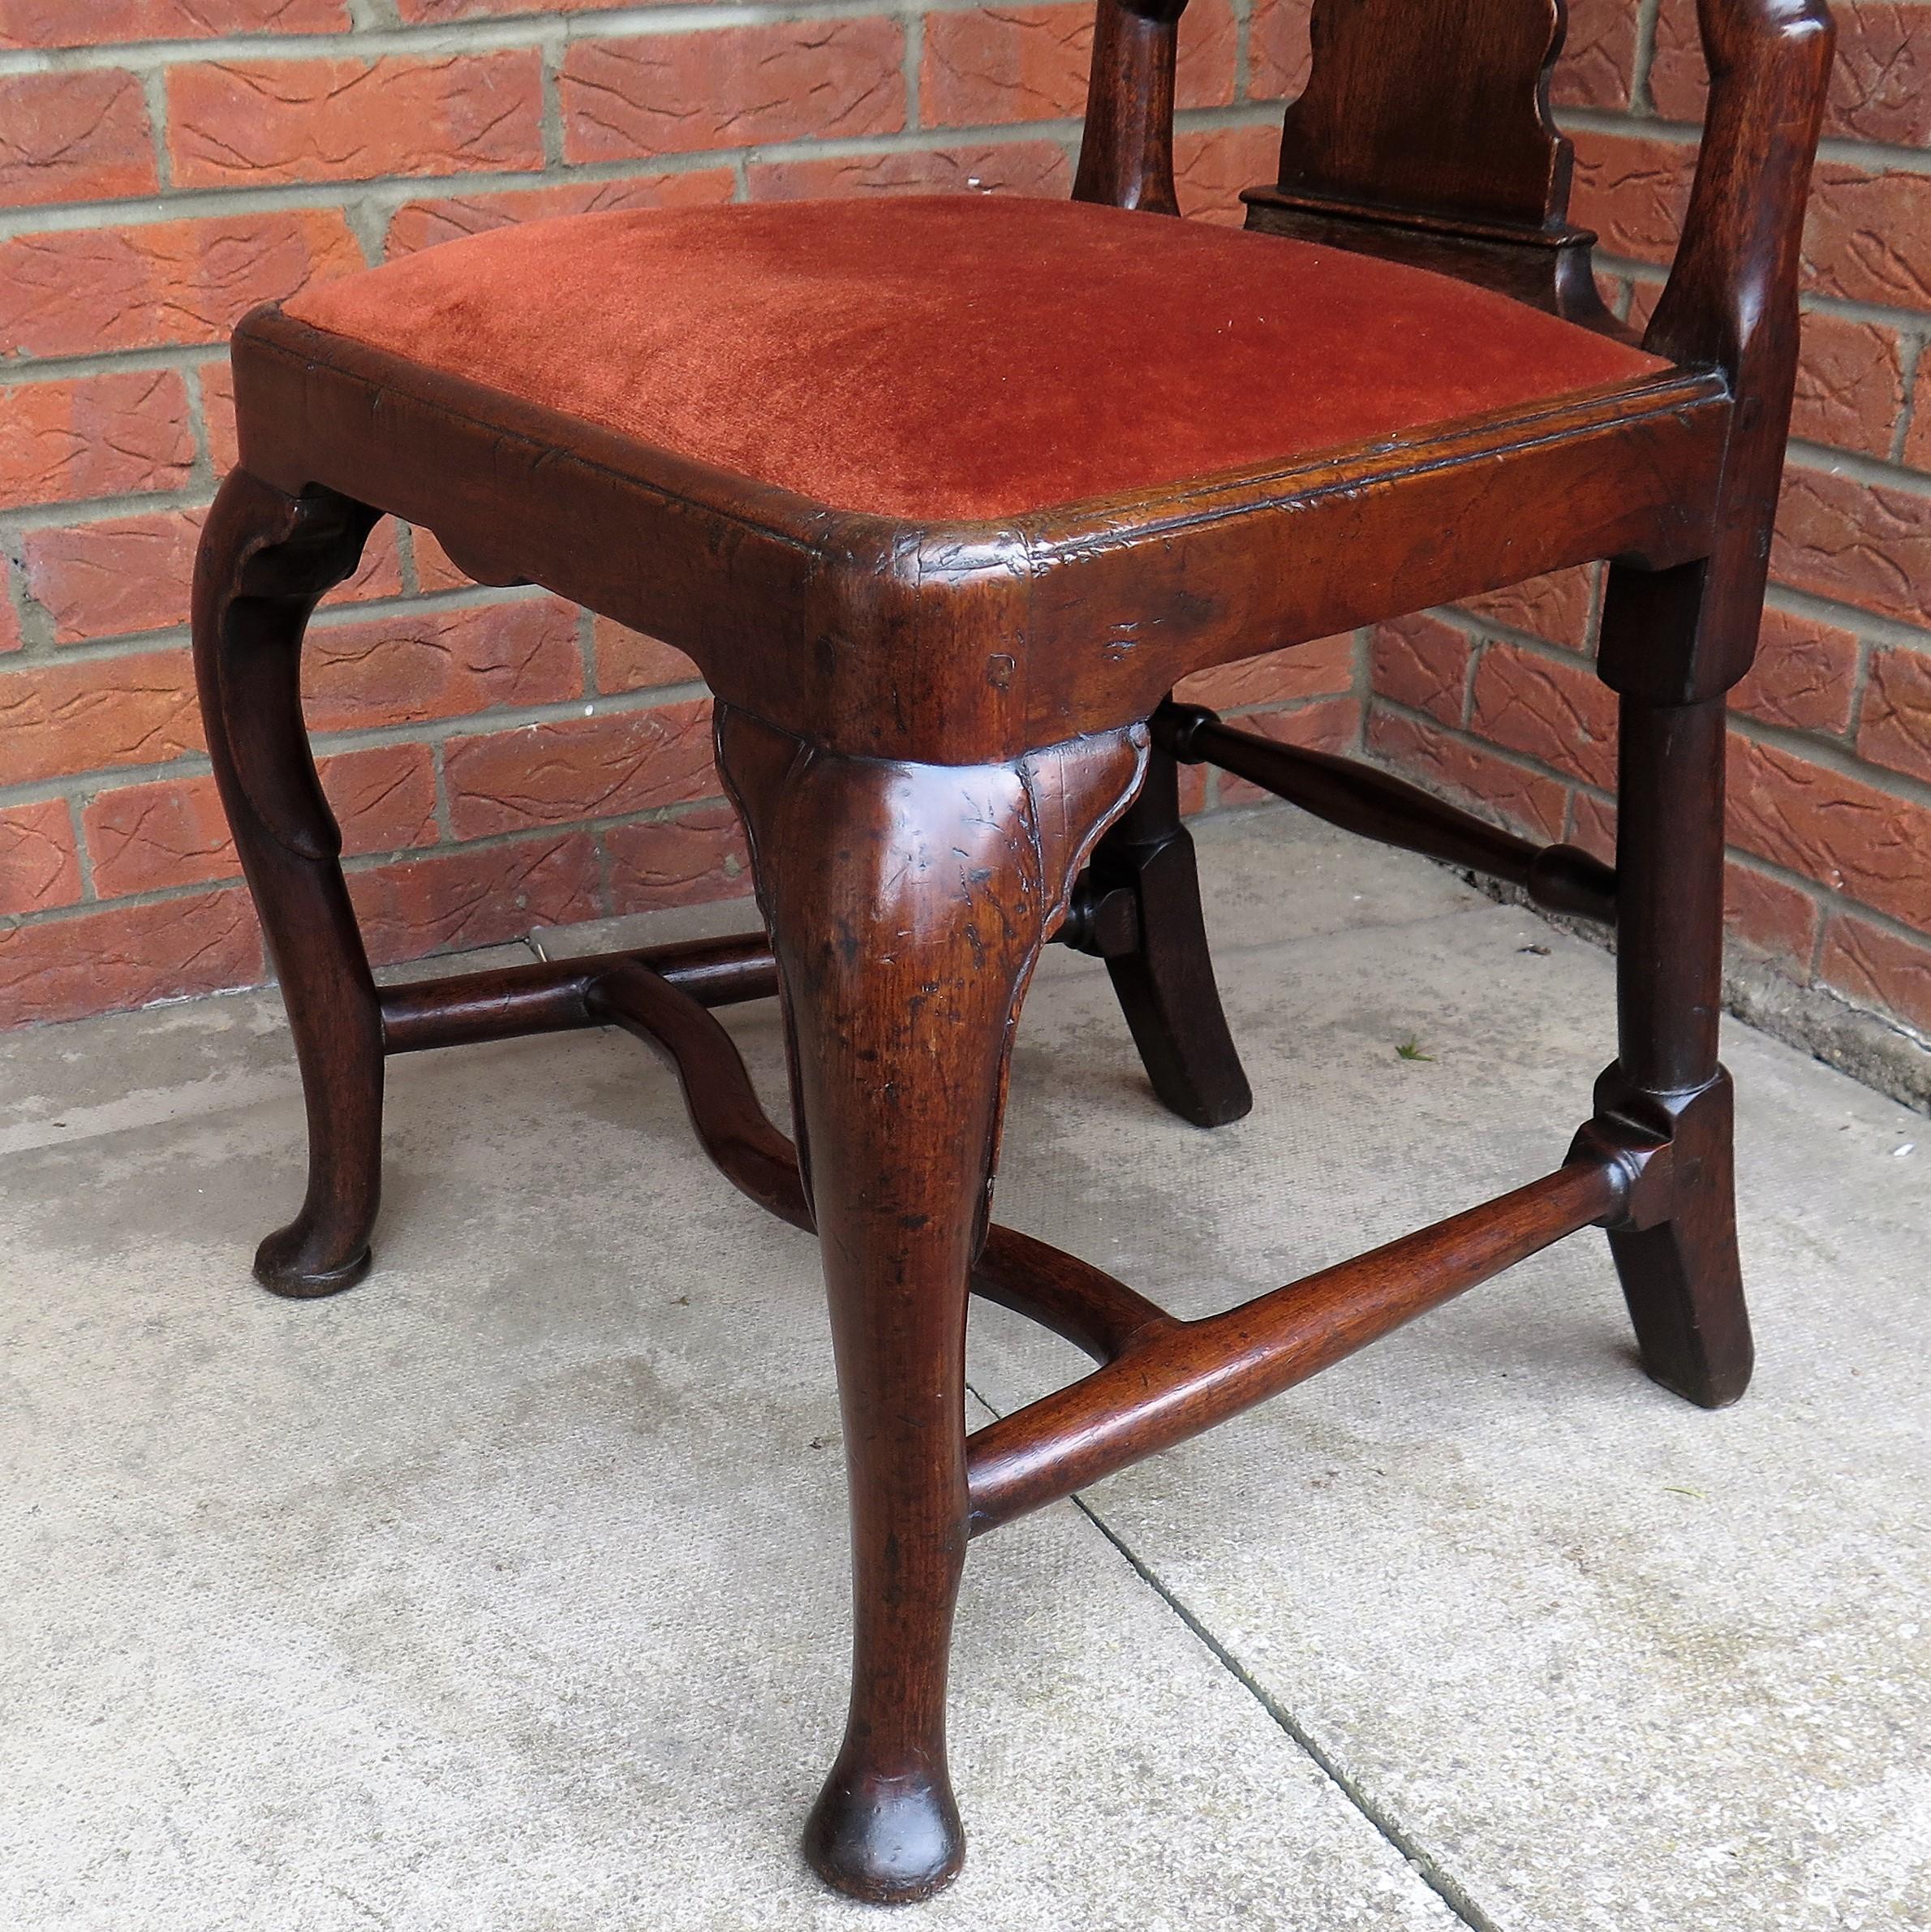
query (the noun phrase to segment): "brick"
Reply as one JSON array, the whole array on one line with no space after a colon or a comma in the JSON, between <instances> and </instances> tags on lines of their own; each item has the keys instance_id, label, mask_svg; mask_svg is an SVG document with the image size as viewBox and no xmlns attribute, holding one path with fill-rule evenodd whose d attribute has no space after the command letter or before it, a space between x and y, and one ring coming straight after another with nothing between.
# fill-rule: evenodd
<instances>
[{"instance_id":1,"label":"brick","mask_svg":"<svg viewBox=\"0 0 1931 1932\"><path fill-rule=\"evenodd\" d=\"M1778 582L1910 623L1931 626L1931 497L1883 485L1867 484L1851 476L1792 464L1787 468L1773 548L1772 570Z\"/></svg>"},{"instance_id":2,"label":"brick","mask_svg":"<svg viewBox=\"0 0 1931 1932\"><path fill-rule=\"evenodd\" d=\"M393 518L384 518L376 525L367 540L355 574L322 599L322 609L333 609L376 599L400 596L402 590L398 527Z\"/></svg>"},{"instance_id":3,"label":"brick","mask_svg":"<svg viewBox=\"0 0 1931 1932\"><path fill-rule=\"evenodd\" d=\"M1697 152L1693 144L1606 132L1597 129L1572 130L1576 160L1571 217L1579 224L1598 230L1606 251L1634 259L1667 265L1673 256L1687 204Z\"/></svg>"},{"instance_id":4,"label":"brick","mask_svg":"<svg viewBox=\"0 0 1931 1932\"><path fill-rule=\"evenodd\" d=\"M1818 961L1817 976L1859 1002L1879 1007L1919 1030L1931 1032L1931 945L1890 932L1849 914L1839 914L1831 920Z\"/></svg>"},{"instance_id":5,"label":"brick","mask_svg":"<svg viewBox=\"0 0 1931 1932\"><path fill-rule=\"evenodd\" d=\"M1237 227L1244 222L1246 210L1237 197L1243 188L1273 181L1279 173L1279 133L1277 127L1254 127L1187 131L1176 135L1174 148L1176 185L1181 212L1190 217Z\"/></svg>"},{"instance_id":6,"label":"brick","mask_svg":"<svg viewBox=\"0 0 1931 1932\"><path fill-rule=\"evenodd\" d=\"M458 837L472 837L543 824L639 812L716 796L721 789L712 764L711 708L707 700L695 700L647 711L615 712L535 725L491 736L452 739L445 748L444 770L452 827Z\"/></svg>"},{"instance_id":7,"label":"brick","mask_svg":"<svg viewBox=\"0 0 1931 1932\"><path fill-rule=\"evenodd\" d=\"M650 689L699 680L701 674L697 665L686 655L663 642L599 616L593 623L593 647L597 691L606 694Z\"/></svg>"},{"instance_id":8,"label":"brick","mask_svg":"<svg viewBox=\"0 0 1931 1932\"><path fill-rule=\"evenodd\" d=\"M20 631L19 617L13 601L12 570L4 557L0 556L0 655L23 648L24 641Z\"/></svg>"},{"instance_id":9,"label":"brick","mask_svg":"<svg viewBox=\"0 0 1931 1932\"><path fill-rule=\"evenodd\" d=\"M1475 670L1470 727L1477 735L1510 750L1530 756L1566 774L1606 789L1615 783L1615 696L1592 673L1512 644L1495 643L1486 648Z\"/></svg>"},{"instance_id":10,"label":"brick","mask_svg":"<svg viewBox=\"0 0 1931 1932\"><path fill-rule=\"evenodd\" d=\"M728 168L710 168L590 184L475 194L409 202L394 211L385 238L386 258L394 260L446 241L525 222L628 209L721 204L731 201L735 190L734 175Z\"/></svg>"},{"instance_id":11,"label":"brick","mask_svg":"<svg viewBox=\"0 0 1931 1932\"><path fill-rule=\"evenodd\" d=\"M70 643L170 627L189 619L194 555L207 510L196 509L155 513L30 531L23 540L28 592L53 619L56 643ZM325 600L331 605L399 594L402 587L394 523L385 519L372 536L357 574Z\"/></svg>"},{"instance_id":12,"label":"brick","mask_svg":"<svg viewBox=\"0 0 1931 1932\"><path fill-rule=\"evenodd\" d=\"M96 912L35 920L0 932L0 1026L62 1020L259 983L264 975L259 930L245 892L230 888L139 906L113 906Z\"/></svg>"},{"instance_id":13,"label":"brick","mask_svg":"<svg viewBox=\"0 0 1931 1932\"><path fill-rule=\"evenodd\" d=\"M1090 7L1069 5L983 8L927 15L918 83L922 126L978 126L1063 118L1079 114L1085 101L1094 17Z\"/></svg>"},{"instance_id":14,"label":"brick","mask_svg":"<svg viewBox=\"0 0 1931 1932\"><path fill-rule=\"evenodd\" d=\"M623 914L720 901L747 896L753 886L748 853L737 816L728 806L703 806L668 819L613 826L603 834L603 844L610 864L613 909Z\"/></svg>"},{"instance_id":15,"label":"brick","mask_svg":"<svg viewBox=\"0 0 1931 1932\"><path fill-rule=\"evenodd\" d=\"M609 9L613 0L396 0L400 18L404 24L436 24L536 13L573 13Z\"/></svg>"},{"instance_id":16,"label":"brick","mask_svg":"<svg viewBox=\"0 0 1931 1932\"><path fill-rule=\"evenodd\" d=\"M204 187L363 179L388 175L451 174L543 166L540 56L532 49L488 54L196 64L173 67L168 75L169 146L177 186Z\"/></svg>"},{"instance_id":17,"label":"brick","mask_svg":"<svg viewBox=\"0 0 1931 1932\"><path fill-rule=\"evenodd\" d=\"M188 653L170 649L130 656L15 665L0 671L0 768L11 782L30 783L114 766L162 763L204 747Z\"/></svg>"},{"instance_id":18,"label":"brick","mask_svg":"<svg viewBox=\"0 0 1931 1932\"><path fill-rule=\"evenodd\" d=\"M1917 309L1931 308L1931 178L1898 170L1875 172L1844 161L1826 161L1817 165L1804 241L1803 263L1805 284L1820 292L1854 300Z\"/></svg>"},{"instance_id":19,"label":"brick","mask_svg":"<svg viewBox=\"0 0 1931 1932\"><path fill-rule=\"evenodd\" d=\"M1886 0L1838 0L1833 9L1839 39L1824 127L1826 136L1918 148L1931 141L1931 21L1922 6ZM1706 80L1693 0L1664 0L1658 20L1649 87L1658 110L1671 119L1700 120L1705 110Z\"/></svg>"},{"instance_id":20,"label":"brick","mask_svg":"<svg viewBox=\"0 0 1931 1932\"><path fill-rule=\"evenodd\" d=\"M1886 327L1814 313L1804 315L1791 432L1796 437L1887 458L1903 398L1902 346L1896 332Z\"/></svg>"},{"instance_id":21,"label":"brick","mask_svg":"<svg viewBox=\"0 0 1931 1932\"><path fill-rule=\"evenodd\" d=\"M226 356L218 360L202 364L197 372L200 390L202 415L210 463L217 475L224 475L239 463L235 428L233 372Z\"/></svg>"},{"instance_id":22,"label":"brick","mask_svg":"<svg viewBox=\"0 0 1931 1932\"><path fill-rule=\"evenodd\" d=\"M1357 749L1361 733L1361 707L1357 699L1337 697L1320 699L1292 708L1246 714L1240 720L1242 729L1279 742L1330 753L1346 753ZM1274 795L1228 772L1219 775L1219 802L1224 807L1270 801Z\"/></svg>"},{"instance_id":23,"label":"brick","mask_svg":"<svg viewBox=\"0 0 1931 1932\"><path fill-rule=\"evenodd\" d=\"M1700 122L1704 114L1708 75L1702 51L1696 0L1661 0L1656 19L1648 80L1649 93L1657 113L1671 121Z\"/></svg>"},{"instance_id":24,"label":"brick","mask_svg":"<svg viewBox=\"0 0 1931 1932\"><path fill-rule=\"evenodd\" d=\"M1815 899L1798 888L1732 860L1726 867L1725 921L1727 932L1757 949L1776 955L1805 979L1815 948L1821 915Z\"/></svg>"},{"instance_id":25,"label":"brick","mask_svg":"<svg viewBox=\"0 0 1931 1932\"><path fill-rule=\"evenodd\" d=\"M513 600L462 609L413 609L379 619L316 627L310 632L304 663L305 709L312 730L333 731L460 716L505 707L553 703L581 695L583 678L575 607L557 598Z\"/></svg>"},{"instance_id":26,"label":"brick","mask_svg":"<svg viewBox=\"0 0 1931 1932\"><path fill-rule=\"evenodd\" d=\"M750 199L773 201L892 192L974 191L1063 199L1071 188L1072 167L1064 148L1050 141L1018 141L994 145L900 151L878 155L814 157L750 164L746 170Z\"/></svg>"},{"instance_id":27,"label":"brick","mask_svg":"<svg viewBox=\"0 0 1931 1932\"><path fill-rule=\"evenodd\" d=\"M239 876L239 866L212 776L122 787L97 794L84 812L84 829L98 896L112 897ZM339 754L317 761L323 788L341 826L346 854L384 852L435 842L435 780L427 746L382 746Z\"/></svg>"},{"instance_id":28,"label":"brick","mask_svg":"<svg viewBox=\"0 0 1931 1932\"><path fill-rule=\"evenodd\" d=\"M1546 574L1512 586L1463 600L1460 607L1488 623L1524 632L1579 652L1588 648L1597 603L1596 566L1584 566Z\"/></svg>"},{"instance_id":29,"label":"brick","mask_svg":"<svg viewBox=\"0 0 1931 1932\"><path fill-rule=\"evenodd\" d=\"M1608 864L1615 863L1617 811L1615 803L1579 790L1572 795L1570 823L1567 840Z\"/></svg>"},{"instance_id":30,"label":"brick","mask_svg":"<svg viewBox=\"0 0 1931 1932\"><path fill-rule=\"evenodd\" d=\"M1356 640L1353 633L1344 633L1197 673L1181 683L1176 695L1183 701L1231 712L1246 707L1352 694L1355 681Z\"/></svg>"},{"instance_id":31,"label":"brick","mask_svg":"<svg viewBox=\"0 0 1931 1932\"><path fill-rule=\"evenodd\" d=\"M1311 64L1310 30L1312 0L1255 0L1250 13L1249 97L1272 101L1299 95L1305 85Z\"/></svg>"},{"instance_id":32,"label":"brick","mask_svg":"<svg viewBox=\"0 0 1931 1932\"><path fill-rule=\"evenodd\" d=\"M0 915L19 915L68 905L80 898L81 885L74 831L67 801L54 798L0 808Z\"/></svg>"},{"instance_id":33,"label":"brick","mask_svg":"<svg viewBox=\"0 0 1931 1932\"><path fill-rule=\"evenodd\" d=\"M1075 3L934 13L927 15L919 81L922 125L979 126L1077 116L1084 110L1090 60L1093 10ZM1176 103L1183 108L1224 105L1234 99L1237 27L1229 0L1196 0L1181 19Z\"/></svg>"},{"instance_id":34,"label":"brick","mask_svg":"<svg viewBox=\"0 0 1931 1932\"><path fill-rule=\"evenodd\" d=\"M1547 842L1560 838L1565 816L1565 788L1555 778L1516 764L1434 725L1376 706L1370 711L1366 738L1370 753L1402 775L1446 794L1456 802L1476 807L1505 824Z\"/></svg>"},{"instance_id":35,"label":"brick","mask_svg":"<svg viewBox=\"0 0 1931 1932\"><path fill-rule=\"evenodd\" d=\"M212 777L125 786L99 794L85 807L82 823L98 895L105 899L177 886L239 878L240 868Z\"/></svg>"},{"instance_id":36,"label":"brick","mask_svg":"<svg viewBox=\"0 0 1931 1932\"><path fill-rule=\"evenodd\" d=\"M178 372L169 372L105 374L69 381L13 385L0 391L0 509L180 488L188 480L195 457L185 385Z\"/></svg>"},{"instance_id":37,"label":"brick","mask_svg":"<svg viewBox=\"0 0 1931 1932\"><path fill-rule=\"evenodd\" d=\"M1627 0L1571 0L1564 43L1551 80L1551 97L1557 104L1615 110L1629 105L1637 36L1637 9Z\"/></svg>"},{"instance_id":38,"label":"brick","mask_svg":"<svg viewBox=\"0 0 1931 1932\"><path fill-rule=\"evenodd\" d=\"M0 0L0 48L49 48L206 37L226 34L330 32L344 30L351 24L346 0Z\"/></svg>"},{"instance_id":39,"label":"brick","mask_svg":"<svg viewBox=\"0 0 1931 1932\"><path fill-rule=\"evenodd\" d=\"M339 211L316 209L19 235L0 243L0 355L57 356L224 341L236 321L257 303L286 299L312 283L363 269L365 260Z\"/></svg>"},{"instance_id":40,"label":"brick","mask_svg":"<svg viewBox=\"0 0 1931 1932\"><path fill-rule=\"evenodd\" d=\"M411 541L419 591L433 592L467 587L473 581L454 564L432 531L423 526L411 527Z\"/></svg>"},{"instance_id":41,"label":"brick","mask_svg":"<svg viewBox=\"0 0 1931 1932\"><path fill-rule=\"evenodd\" d=\"M1804 731L1839 734L1848 729L1858 660L1858 640L1850 631L1774 609L1765 609L1753 669L1731 694L1731 708L1763 720Z\"/></svg>"},{"instance_id":42,"label":"brick","mask_svg":"<svg viewBox=\"0 0 1931 1932\"><path fill-rule=\"evenodd\" d=\"M351 856L394 851L434 844L439 837L436 816L436 782L428 747L419 744L394 744L337 753L317 760L323 790L341 827L346 854Z\"/></svg>"},{"instance_id":43,"label":"brick","mask_svg":"<svg viewBox=\"0 0 1931 1932\"><path fill-rule=\"evenodd\" d=\"M1918 928L1931 931L1931 807L1888 793L1786 749L1733 736L1730 765L1731 839L1744 849Z\"/></svg>"},{"instance_id":44,"label":"brick","mask_svg":"<svg viewBox=\"0 0 1931 1932\"><path fill-rule=\"evenodd\" d=\"M845 137L897 132L905 124L902 28L897 22L875 17L740 27L615 41L581 41L570 46L561 75L566 159L574 163L811 137Z\"/></svg>"},{"instance_id":45,"label":"brick","mask_svg":"<svg viewBox=\"0 0 1931 1932\"><path fill-rule=\"evenodd\" d=\"M1902 461L1911 468L1931 471L1931 347L1927 347L1918 358L1912 418L1902 452Z\"/></svg>"},{"instance_id":46,"label":"brick","mask_svg":"<svg viewBox=\"0 0 1931 1932\"><path fill-rule=\"evenodd\" d=\"M1629 299L1625 317L1632 327L1640 331L1646 330L1666 285L1666 278L1659 274L1650 279L1632 278L1628 284Z\"/></svg>"},{"instance_id":47,"label":"brick","mask_svg":"<svg viewBox=\"0 0 1931 1932\"><path fill-rule=\"evenodd\" d=\"M149 117L140 80L127 71L108 69L0 77L0 207L119 199L153 192L158 186Z\"/></svg>"},{"instance_id":48,"label":"brick","mask_svg":"<svg viewBox=\"0 0 1931 1932\"><path fill-rule=\"evenodd\" d=\"M1910 649L1874 652L1870 660L1856 742L1858 755L1867 761L1931 782L1931 656Z\"/></svg>"},{"instance_id":49,"label":"brick","mask_svg":"<svg viewBox=\"0 0 1931 1932\"><path fill-rule=\"evenodd\" d=\"M1377 626L1371 638L1370 684L1375 695L1426 712L1443 724L1458 726L1463 722L1473 647L1465 634L1430 613L1421 613Z\"/></svg>"},{"instance_id":50,"label":"brick","mask_svg":"<svg viewBox=\"0 0 1931 1932\"><path fill-rule=\"evenodd\" d=\"M1886 0L1841 0L1834 11L1838 24L1838 41L1826 124L1826 133L1876 143L1920 148L1931 143L1931 18L1921 5L1886 3Z\"/></svg>"},{"instance_id":51,"label":"brick","mask_svg":"<svg viewBox=\"0 0 1931 1932\"><path fill-rule=\"evenodd\" d=\"M28 589L53 619L55 642L70 643L178 625L188 617L194 553L205 510L161 512L29 531L22 542Z\"/></svg>"},{"instance_id":52,"label":"brick","mask_svg":"<svg viewBox=\"0 0 1931 1932\"><path fill-rule=\"evenodd\" d=\"M431 953L497 944L521 936L536 925L569 924L600 915L607 910L596 848L589 834L574 830L425 855L351 873L350 892L370 957L377 965L420 957Z\"/></svg>"}]
</instances>

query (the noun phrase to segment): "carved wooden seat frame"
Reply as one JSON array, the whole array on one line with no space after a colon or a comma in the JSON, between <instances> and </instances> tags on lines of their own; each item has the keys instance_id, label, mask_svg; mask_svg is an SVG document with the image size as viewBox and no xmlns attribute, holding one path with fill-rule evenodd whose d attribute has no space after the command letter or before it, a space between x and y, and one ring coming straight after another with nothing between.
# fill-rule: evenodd
<instances>
[{"instance_id":1,"label":"carved wooden seat frame","mask_svg":"<svg viewBox=\"0 0 1931 1932\"><path fill-rule=\"evenodd\" d=\"M1799 232L1833 39L1821 0L1701 0L1713 91L1683 244L1643 343L1673 367L1657 378L1293 466L991 524L930 527L839 515L257 312L234 344L242 459L209 520L196 575L195 647L211 759L286 998L307 1100L311 1173L301 1213L260 1246L257 1276L282 1295L333 1293L363 1275L377 1207L385 1056L515 1035L616 1024L670 1056L705 1148L755 1201L821 1236L849 1460L855 1586L854 1678L846 1737L805 1831L807 1856L832 1886L881 1901L924 1897L957 1871L964 1847L944 1745L949 1621L967 1540L1261 1401L1545 1246L1592 1224L1606 1228L1649 1373L1711 1407L1742 1393L1753 1360L1733 1231L1730 1083L1718 1063L1725 696L1753 656L1793 381ZM1050 937L1104 957L1159 1097L1203 1126L1238 1118L1250 1098L1215 993L1176 773L1204 759L1357 831L1516 881L1542 902L1615 928L1619 1051L1566 1156L1543 1179L1213 1319L1178 1321L1095 1267L987 1221L1009 1049L1025 982ZM357 932L300 713L299 663L304 626L384 510L425 525L481 581L535 581L688 650L718 696L718 764L748 828L765 930L733 940L377 988ZM1287 114L1279 182L1248 194L1250 226L1407 260L1614 333L1566 210L1569 150L1549 120L1546 79L1563 32L1559 0L1316 0L1313 80ZM1620 696L1618 864L1520 841L1367 768L1247 735L1163 697L1190 672L1599 557L1611 558L1598 670ZM1101 0L1076 198L1172 214L1172 108L1178 0ZM1099 1364L1085 1379L967 1436L961 1362L969 1285L1069 1336ZM766 1118L713 1006L782 992L799 1146Z\"/></svg>"}]
</instances>

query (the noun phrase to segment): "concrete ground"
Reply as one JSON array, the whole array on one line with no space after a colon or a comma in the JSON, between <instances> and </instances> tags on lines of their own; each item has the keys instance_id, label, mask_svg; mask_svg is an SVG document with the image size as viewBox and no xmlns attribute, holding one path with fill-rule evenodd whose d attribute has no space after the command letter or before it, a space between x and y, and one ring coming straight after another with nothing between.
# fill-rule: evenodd
<instances>
[{"instance_id":1,"label":"concrete ground","mask_svg":"<svg viewBox=\"0 0 1931 1932\"><path fill-rule=\"evenodd\" d=\"M816 1888L793 1847L841 1715L847 1630L839 1428L813 1245L742 1202L695 1151L666 1074L617 1034L510 1043L396 1062L376 1273L338 1301L291 1306L250 1287L247 1255L299 1197L303 1119L277 1000L246 995L12 1036L0 1053L0 1922L11 1932L471 1932L844 1927L880 1920ZM1744 1403L1710 1415L1667 1396L1637 1372L1604 1243L1587 1233L1225 1429L974 1545L961 1613L953 1695L956 1770L973 1848L958 1886L901 1921L933 1927L1701 1932L1931 1926L1931 1685L1925 1424L1931 1124L1760 1035L1732 1026L1725 1045L1740 1095L1744 1241L1761 1360ZM1152 1104L1098 966L1055 949L1030 1001L1016 1065L1000 1218L1077 1249L1189 1314L1228 1304L1520 1182L1558 1160L1612 1039L1607 957L1435 870L1271 811L1209 826L1202 844L1227 1004L1262 1102L1245 1123L1203 1135ZM975 1313L970 1377L980 1410L1009 1409L1079 1369L1064 1346L987 1308ZM754 1006L729 1021L776 1104L780 1052L773 1012Z\"/></svg>"}]
</instances>

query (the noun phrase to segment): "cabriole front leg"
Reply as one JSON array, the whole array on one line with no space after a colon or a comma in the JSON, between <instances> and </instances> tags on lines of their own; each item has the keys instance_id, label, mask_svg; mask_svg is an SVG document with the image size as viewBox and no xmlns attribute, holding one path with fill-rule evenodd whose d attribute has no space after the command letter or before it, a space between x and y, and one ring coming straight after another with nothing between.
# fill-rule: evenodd
<instances>
[{"instance_id":1,"label":"cabriole front leg","mask_svg":"<svg viewBox=\"0 0 1931 1932\"><path fill-rule=\"evenodd\" d=\"M303 1079L309 1138L307 1193L296 1219L263 1241L254 1261L256 1279L277 1294L303 1298L349 1288L367 1272L379 1195L383 1042L376 993L342 876L339 832L320 788L300 707L299 657L305 628L318 599L353 572L376 513L328 492L290 497L243 471L225 482L204 530L196 563L193 616L196 676L209 750L218 789L285 1000Z\"/></svg>"},{"instance_id":2,"label":"cabriole front leg","mask_svg":"<svg viewBox=\"0 0 1931 1932\"><path fill-rule=\"evenodd\" d=\"M927 1897L955 1875L964 1837L947 1770L944 1706L952 1615L967 1539L963 1356L968 1276L985 1230L1010 1042L1024 986L1088 848L1137 784L1146 749L1142 730L1077 740L1013 765L948 767L836 757L725 708L718 726L719 764L748 827L760 901L772 932L790 1035L801 1154L821 1242L844 1419L851 1507L854 1610L853 1685L845 1741L805 1830L806 1856L831 1886L860 1899L890 1903Z\"/></svg>"}]
</instances>

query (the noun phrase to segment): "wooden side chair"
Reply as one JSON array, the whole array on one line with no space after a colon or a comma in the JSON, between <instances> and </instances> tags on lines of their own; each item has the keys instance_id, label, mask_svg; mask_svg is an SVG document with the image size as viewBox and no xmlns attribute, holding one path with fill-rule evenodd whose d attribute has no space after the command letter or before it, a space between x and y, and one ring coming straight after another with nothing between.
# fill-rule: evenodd
<instances>
[{"instance_id":1,"label":"wooden side chair","mask_svg":"<svg viewBox=\"0 0 1931 1932\"><path fill-rule=\"evenodd\" d=\"M1169 221L1176 0L1100 0L1086 133L1073 203L945 197L585 215L461 240L251 314L233 344L242 457L209 519L196 582L196 645L211 759L285 992L307 1099L311 1175L301 1213L260 1246L258 1278L292 1297L346 1289L369 1267L385 1055L548 1031L615 1024L669 1055L706 1148L745 1193L821 1237L849 1456L856 1643L849 1727L804 1840L824 1878L862 1899L911 1900L945 1883L963 1854L944 1745L948 1627L967 1540L1214 1425L1575 1230L1606 1228L1649 1374L1700 1405L1735 1400L1752 1364L1733 1228L1730 1083L1718 1062L1725 695L1753 658L1794 375L1799 232L1833 40L1822 0L1701 0L1713 90L1681 252L1640 342L1598 303L1586 233L1564 220L1570 156L1546 110L1560 0L1316 0L1313 79L1287 113L1279 182L1249 191L1245 233ZM1095 1267L987 1222L1010 1039L1028 975L1056 936L1106 957L1159 1095L1202 1125L1238 1117L1249 1099L1214 994L1175 772L1198 759L1237 772L1347 826L1517 880L1538 901L1615 927L1620 1048L1567 1154L1543 1179L1213 1319L1178 1321ZM385 510L428 527L478 580L539 583L689 652L716 693L717 761L748 830L765 931L727 940L378 988L358 936L302 721L298 663L306 619ZM1164 698L1188 673L1599 557L1611 559L1598 671L1621 699L1618 864L1530 846L1358 766L1271 745ZM961 1362L969 1289L1028 1313L1096 1358L1085 1379L967 1436ZM779 992L789 1032L798 1147L763 1114L713 1006Z\"/></svg>"}]
</instances>

